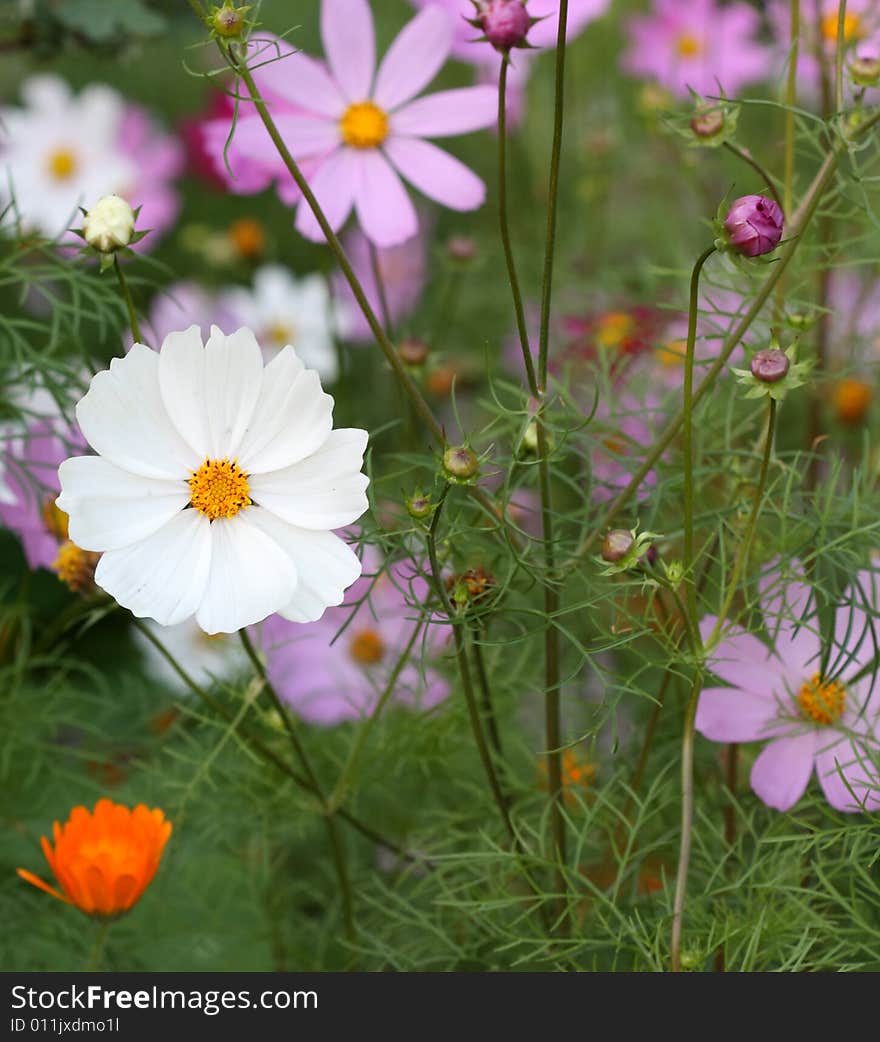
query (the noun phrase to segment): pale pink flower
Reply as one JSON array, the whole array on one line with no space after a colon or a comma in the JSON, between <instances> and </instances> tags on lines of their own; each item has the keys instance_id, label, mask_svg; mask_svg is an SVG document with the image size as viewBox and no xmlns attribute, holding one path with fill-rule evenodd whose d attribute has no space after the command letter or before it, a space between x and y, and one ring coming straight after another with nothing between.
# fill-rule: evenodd
<instances>
[{"instance_id":1,"label":"pale pink flower","mask_svg":"<svg viewBox=\"0 0 880 1042\"><path fill-rule=\"evenodd\" d=\"M599 402L591 429L597 436L591 454L591 493L593 502L607 502L628 485L648 449L654 442L663 420L658 399L652 393L638 394L628 389L620 388L614 390ZM643 480L636 494L637 501L645 501L656 484L656 471L650 470Z\"/></svg>"},{"instance_id":2,"label":"pale pink flower","mask_svg":"<svg viewBox=\"0 0 880 1042\"><path fill-rule=\"evenodd\" d=\"M722 88L729 96L736 96L745 86L767 78L773 71L772 50L756 40L760 25L760 17L756 9L740 0L722 5L712 0L653 0L651 14L631 18L628 24L629 46L622 60L623 68L630 74L651 79L680 97L689 98L689 88L705 96L718 96Z\"/></svg>"},{"instance_id":3,"label":"pale pink flower","mask_svg":"<svg viewBox=\"0 0 880 1042\"><path fill-rule=\"evenodd\" d=\"M417 211L401 180L401 176L426 196L451 209L466 211L480 207L485 199L485 185L467 166L425 139L454 136L490 126L496 119L496 98L493 89L480 86L443 91L422 97L416 97L433 80L449 55L453 29L446 13L436 6L426 8L400 31L377 70L373 19L367 0L321 0L321 31L328 66L298 52L261 70L271 90L304 111L298 115L277 109L275 123L296 160L315 161L316 169L306 176L333 231L340 229L354 208L362 230L377 246L386 247L404 242L418 232ZM267 155L272 147L263 128L248 121L237 126L238 149L257 159ZM322 242L324 236L309 206L302 199L297 208L296 228L309 239Z\"/></svg>"},{"instance_id":4,"label":"pale pink flower","mask_svg":"<svg viewBox=\"0 0 880 1042\"><path fill-rule=\"evenodd\" d=\"M737 625L726 627L720 643L710 652L709 669L730 687L708 687L701 694L696 720L697 730L710 740L728 743L768 741L751 770L751 788L769 806L786 812L803 796L814 769L828 802L839 811L880 810L880 774L877 767L880 693L871 664L875 655L874 629L878 604L877 573L861 571L836 608L833 642L829 653L823 657L815 601L808 586L798 578L787 583L780 594L777 575L764 579L760 585L763 620L769 644ZM703 640L708 640L717 620L713 615L702 619L700 629Z\"/></svg>"}]
</instances>

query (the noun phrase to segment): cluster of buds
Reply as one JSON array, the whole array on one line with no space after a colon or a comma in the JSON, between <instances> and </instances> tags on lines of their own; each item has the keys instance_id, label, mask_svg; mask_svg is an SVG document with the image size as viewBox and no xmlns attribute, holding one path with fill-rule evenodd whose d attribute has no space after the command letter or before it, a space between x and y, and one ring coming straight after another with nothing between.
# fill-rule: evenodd
<instances>
[{"instance_id":1,"label":"cluster of buds","mask_svg":"<svg viewBox=\"0 0 880 1042\"><path fill-rule=\"evenodd\" d=\"M526 9L526 0L472 0L475 7L475 16L467 21L484 34L478 40L489 42L498 52L507 53L514 48L524 49L531 46L526 39L528 32L540 19L532 17Z\"/></svg>"},{"instance_id":2,"label":"cluster of buds","mask_svg":"<svg viewBox=\"0 0 880 1042\"><path fill-rule=\"evenodd\" d=\"M793 343L783 351L775 335L771 340L769 347L757 351L751 358L748 370L734 369L738 382L748 388L745 397L750 398L766 397L779 401L783 399L788 392L803 385L813 363L809 361L797 362L797 343Z\"/></svg>"},{"instance_id":3,"label":"cluster of buds","mask_svg":"<svg viewBox=\"0 0 880 1042\"><path fill-rule=\"evenodd\" d=\"M464 612L473 607L484 607L497 587L497 579L482 566L467 570L456 576L450 576L447 580L447 590L454 608L460 612Z\"/></svg>"},{"instance_id":4,"label":"cluster of buds","mask_svg":"<svg viewBox=\"0 0 880 1042\"><path fill-rule=\"evenodd\" d=\"M765 196L756 194L737 198L729 208L723 220L716 246L721 250L729 250L748 258L755 258L771 253L778 245L782 238L784 227L784 217L782 209L777 202Z\"/></svg>"},{"instance_id":5,"label":"cluster of buds","mask_svg":"<svg viewBox=\"0 0 880 1042\"><path fill-rule=\"evenodd\" d=\"M90 210L80 209L83 216L82 228L74 230L85 242L87 246L101 257L101 269L103 270L113 263L114 254L126 249L143 238L148 231L135 232L135 227L140 208L134 211L126 200L115 194L102 197Z\"/></svg>"}]
</instances>

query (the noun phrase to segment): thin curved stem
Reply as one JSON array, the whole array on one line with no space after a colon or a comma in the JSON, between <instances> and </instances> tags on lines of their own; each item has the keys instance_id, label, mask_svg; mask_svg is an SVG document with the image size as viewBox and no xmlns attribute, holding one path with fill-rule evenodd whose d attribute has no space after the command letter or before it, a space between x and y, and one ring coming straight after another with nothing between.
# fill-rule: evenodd
<instances>
[{"instance_id":1,"label":"thin curved stem","mask_svg":"<svg viewBox=\"0 0 880 1042\"><path fill-rule=\"evenodd\" d=\"M498 101L498 206L500 233L513 302L516 323L528 385L533 396L538 397L538 385L529 337L522 296L511 240L508 213L507 168L507 132L506 109L507 75L510 62L509 54L505 53L502 58L499 76Z\"/></svg>"},{"instance_id":2,"label":"thin curved stem","mask_svg":"<svg viewBox=\"0 0 880 1042\"><path fill-rule=\"evenodd\" d=\"M385 284L378 249L372 241L368 241L368 245L371 269L376 288L382 320L385 332L389 340L393 340L394 333Z\"/></svg>"},{"instance_id":3,"label":"thin curved stem","mask_svg":"<svg viewBox=\"0 0 880 1042\"><path fill-rule=\"evenodd\" d=\"M328 801L305 748L295 728L291 715L277 693L269 678L264 665L256 651L245 629L240 629L239 636L244 650L281 718L295 753L314 793L319 800L340 888L345 924L349 938L353 940L355 935L352 894L343 843L336 827L334 811Z\"/></svg>"},{"instance_id":4,"label":"thin curved stem","mask_svg":"<svg viewBox=\"0 0 880 1042\"><path fill-rule=\"evenodd\" d=\"M843 95L843 69L846 40L845 28L846 24L846 0L839 0L837 22L835 65L835 95L836 111L839 113L843 111L844 100Z\"/></svg>"},{"instance_id":5,"label":"thin curved stem","mask_svg":"<svg viewBox=\"0 0 880 1042\"><path fill-rule=\"evenodd\" d=\"M479 689L481 694L482 712L487 724L490 740L495 753L499 760L503 760L503 752L497 718L495 713L490 684L480 641L485 633L481 628L477 628L474 637L471 641L471 647Z\"/></svg>"},{"instance_id":6,"label":"thin curved stem","mask_svg":"<svg viewBox=\"0 0 880 1042\"><path fill-rule=\"evenodd\" d=\"M783 199L778 190L773 179L769 173L750 153L729 141L724 141L724 148L743 161L753 169L760 177L766 186L767 190L777 204L783 211L783 215L787 212Z\"/></svg>"},{"instance_id":7,"label":"thin curved stem","mask_svg":"<svg viewBox=\"0 0 880 1042\"><path fill-rule=\"evenodd\" d=\"M128 283L124 275L119 259L118 254L114 254L113 263L122 296L127 308L130 327L135 343L142 343L141 335L135 308Z\"/></svg>"}]
</instances>

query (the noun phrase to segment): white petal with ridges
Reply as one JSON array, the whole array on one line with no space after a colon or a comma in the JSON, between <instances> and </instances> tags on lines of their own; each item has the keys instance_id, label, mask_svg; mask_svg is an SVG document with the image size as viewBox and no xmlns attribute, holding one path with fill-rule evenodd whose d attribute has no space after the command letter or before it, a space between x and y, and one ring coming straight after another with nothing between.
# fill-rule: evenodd
<instances>
[{"instance_id":1,"label":"white petal with ridges","mask_svg":"<svg viewBox=\"0 0 880 1042\"><path fill-rule=\"evenodd\" d=\"M209 437L205 399L205 351L199 327L193 324L186 331L170 333L163 342L159 356L159 383L162 399L167 412L177 430L201 461L209 454Z\"/></svg>"},{"instance_id":2,"label":"white petal with ridges","mask_svg":"<svg viewBox=\"0 0 880 1042\"><path fill-rule=\"evenodd\" d=\"M205 400L211 459L235 458L254 415L262 386L263 374L262 353L254 335L249 329L243 327L228 337L213 325L205 350Z\"/></svg>"}]
</instances>

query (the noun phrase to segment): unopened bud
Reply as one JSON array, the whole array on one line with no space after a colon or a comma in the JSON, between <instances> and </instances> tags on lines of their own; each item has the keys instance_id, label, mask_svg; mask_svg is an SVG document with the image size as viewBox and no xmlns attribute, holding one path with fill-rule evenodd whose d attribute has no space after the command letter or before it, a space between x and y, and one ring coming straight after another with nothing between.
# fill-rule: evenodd
<instances>
[{"instance_id":1,"label":"unopened bud","mask_svg":"<svg viewBox=\"0 0 880 1042\"><path fill-rule=\"evenodd\" d=\"M482 30L489 43L499 52L506 52L515 47L522 47L526 45L526 36L534 21L526 10L525 0L478 0L477 13L471 23Z\"/></svg>"},{"instance_id":2,"label":"unopened bud","mask_svg":"<svg viewBox=\"0 0 880 1042\"><path fill-rule=\"evenodd\" d=\"M730 245L743 255L752 258L764 255L773 251L782 238L784 222L782 210L776 202L761 195L749 195L737 199L730 208L724 222L724 226Z\"/></svg>"},{"instance_id":3,"label":"unopened bud","mask_svg":"<svg viewBox=\"0 0 880 1042\"><path fill-rule=\"evenodd\" d=\"M449 481L464 483L469 481L477 475L479 464L476 454L467 446L448 447L443 453L442 462L443 471Z\"/></svg>"},{"instance_id":4,"label":"unopened bud","mask_svg":"<svg viewBox=\"0 0 880 1042\"><path fill-rule=\"evenodd\" d=\"M102 197L86 214L83 220L82 235L86 242L100 253L109 254L130 244L134 235L135 215L129 203L120 196L114 194Z\"/></svg>"},{"instance_id":5,"label":"unopened bud","mask_svg":"<svg viewBox=\"0 0 880 1042\"><path fill-rule=\"evenodd\" d=\"M424 520L430 516L434 510L434 504L429 496L421 492L417 492L406 499L406 508L409 516L415 520Z\"/></svg>"},{"instance_id":6,"label":"unopened bud","mask_svg":"<svg viewBox=\"0 0 880 1042\"><path fill-rule=\"evenodd\" d=\"M695 136L701 139L710 139L715 137L724 130L725 124L724 111L718 107L711 107L698 110L689 123Z\"/></svg>"},{"instance_id":7,"label":"unopened bud","mask_svg":"<svg viewBox=\"0 0 880 1042\"><path fill-rule=\"evenodd\" d=\"M245 7L237 8L229 3L225 3L222 7L216 8L211 17L211 26L218 35L227 39L232 39L240 37L246 26L246 14L249 8Z\"/></svg>"},{"instance_id":8,"label":"unopened bud","mask_svg":"<svg viewBox=\"0 0 880 1042\"><path fill-rule=\"evenodd\" d=\"M410 338L400 343L398 347L398 352L399 356L404 363L410 366L420 366L424 364L428 357L429 351L429 347L423 340L416 338Z\"/></svg>"},{"instance_id":9,"label":"unopened bud","mask_svg":"<svg viewBox=\"0 0 880 1042\"><path fill-rule=\"evenodd\" d=\"M602 559L612 564L619 562L629 554L635 542L632 532L624 529L617 529L609 532L604 540L601 551Z\"/></svg>"},{"instance_id":10,"label":"unopened bud","mask_svg":"<svg viewBox=\"0 0 880 1042\"><path fill-rule=\"evenodd\" d=\"M871 57L856 57L849 67L849 72L854 83L859 86L866 87L875 87L880 85L880 59Z\"/></svg>"},{"instance_id":11,"label":"unopened bud","mask_svg":"<svg viewBox=\"0 0 880 1042\"><path fill-rule=\"evenodd\" d=\"M750 369L753 376L764 383L776 383L783 379L788 374L790 367L790 361L784 351L774 348L768 348L757 352L750 361Z\"/></svg>"},{"instance_id":12,"label":"unopened bud","mask_svg":"<svg viewBox=\"0 0 880 1042\"><path fill-rule=\"evenodd\" d=\"M454 263L464 265L472 263L476 257L477 253L477 247L476 243L472 238L464 236L453 236L448 241L446 245L446 250L448 258Z\"/></svg>"}]
</instances>

